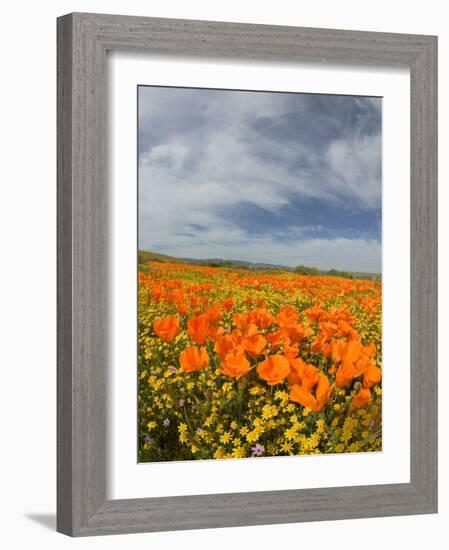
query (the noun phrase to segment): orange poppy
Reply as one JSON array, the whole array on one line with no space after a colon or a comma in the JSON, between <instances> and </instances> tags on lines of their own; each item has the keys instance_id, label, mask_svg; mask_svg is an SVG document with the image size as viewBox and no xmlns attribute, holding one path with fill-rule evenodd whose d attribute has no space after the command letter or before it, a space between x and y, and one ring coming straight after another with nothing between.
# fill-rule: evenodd
<instances>
[{"instance_id":1,"label":"orange poppy","mask_svg":"<svg viewBox=\"0 0 449 550\"><path fill-rule=\"evenodd\" d=\"M358 340L349 340L341 356L341 363L337 371L335 380L338 387L343 387L347 385L355 378L365 373L372 363L371 355L375 354L375 348L373 345L363 346ZM372 371L373 376L376 376L376 372Z\"/></svg>"},{"instance_id":2,"label":"orange poppy","mask_svg":"<svg viewBox=\"0 0 449 550\"><path fill-rule=\"evenodd\" d=\"M188 373L204 369L208 366L209 362L209 356L205 348L201 347L199 350L197 346L190 346L183 351L180 355L180 366L184 372Z\"/></svg>"},{"instance_id":3,"label":"orange poppy","mask_svg":"<svg viewBox=\"0 0 449 550\"><path fill-rule=\"evenodd\" d=\"M273 315L266 310L267 309L260 308L254 309L248 313L248 322L256 325L261 328L267 328L273 323L274 319Z\"/></svg>"},{"instance_id":4,"label":"orange poppy","mask_svg":"<svg viewBox=\"0 0 449 550\"><path fill-rule=\"evenodd\" d=\"M303 386L299 384L296 384L292 386L290 393L290 400L298 403L305 407L307 407L313 410L316 405L316 400L314 396Z\"/></svg>"},{"instance_id":5,"label":"orange poppy","mask_svg":"<svg viewBox=\"0 0 449 550\"><path fill-rule=\"evenodd\" d=\"M341 363L336 373L335 382L336 386L340 388L346 386L356 377L357 373L355 368L352 363L345 362Z\"/></svg>"},{"instance_id":6,"label":"orange poppy","mask_svg":"<svg viewBox=\"0 0 449 550\"><path fill-rule=\"evenodd\" d=\"M226 355L221 365L221 372L226 375L237 379L237 380L248 373L250 369L250 363L246 357L242 349L236 349Z\"/></svg>"},{"instance_id":7,"label":"orange poppy","mask_svg":"<svg viewBox=\"0 0 449 550\"><path fill-rule=\"evenodd\" d=\"M186 304L182 302L183 303L179 303L177 309L179 313L185 316L189 315L188 314L188 310Z\"/></svg>"},{"instance_id":8,"label":"orange poppy","mask_svg":"<svg viewBox=\"0 0 449 550\"><path fill-rule=\"evenodd\" d=\"M212 340L215 341L224 335L224 328L220 326L209 325L208 331L207 333L207 337Z\"/></svg>"},{"instance_id":9,"label":"orange poppy","mask_svg":"<svg viewBox=\"0 0 449 550\"><path fill-rule=\"evenodd\" d=\"M318 382L315 391L315 395L313 395L312 391L303 385L296 384L291 388L290 395L291 400L311 409L313 412L319 412L324 408L330 397L332 389L328 377L325 375L320 373L318 376Z\"/></svg>"},{"instance_id":10,"label":"orange poppy","mask_svg":"<svg viewBox=\"0 0 449 550\"><path fill-rule=\"evenodd\" d=\"M373 364L371 364L367 369L364 374L363 379L363 386L366 388L370 388L381 381L382 373L381 369Z\"/></svg>"},{"instance_id":11,"label":"orange poppy","mask_svg":"<svg viewBox=\"0 0 449 550\"><path fill-rule=\"evenodd\" d=\"M262 362L258 365L257 370L260 377L270 385L279 384L286 378L290 371L290 366L288 360L282 355L277 354L269 356Z\"/></svg>"},{"instance_id":12,"label":"orange poppy","mask_svg":"<svg viewBox=\"0 0 449 550\"><path fill-rule=\"evenodd\" d=\"M284 356L290 361L292 359L296 358L299 352L299 350L297 346L286 346L285 348L284 346L283 352Z\"/></svg>"},{"instance_id":13,"label":"orange poppy","mask_svg":"<svg viewBox=\"0 0 449 550\"><path fill-rule=\"evenodd\" d=\"M248 313L235 313L232 317L233 323L238 329L242 331L246 329L249 323L249 318Z\"/></svg>"},{"instance_id":14,"label":"orange poppy","mask_svg":"<svg viewBox=\"0 0 449 550\"><path fill-rule=\"evenodd\" d=\"M294 306L290 305L286 305L280 309L276 319L277 322L280 327L291 327L297 323L298 317L298 311Z\"/></svg>"},{"instance_id":15,"label":"orange poppy","mask_svg":"<svg viewBox=\"0 0 449 550\"><path fill-rule=\"evenodd\" d=\"M159 338L165 342L169 343L173 341L173 340L179 332L180 328L179 320L177 316L167 316L161 319L155 319L153 323L153 327L156 334Z\"/></svg>"},{"instance_id":16,"label":"orange poppy","mask_svg":"<svg viewBox=\"0 0 449 550\"><path fill-rule=\"evenodd\" d=\"M346 341L343 339L337 339L332 342L331 347L331 356L333 363L337 363L341 362L346 345Z\"/></svg>"},{"instance_id":17,"label":"orange poppy","mask_svg":"<svg viewBox=\"0 0 449 550\"><path fill-rule=\"evenodd\" d=\"M370 401L371 396L371 392L370 390L365 388L361 388L357 394L354 397L352 401L351 406L354 408L358 408L366 404Z\"/></svg>"},{"instance_id":18,"label":"orange poppy","mask_svg":"<svg viewBox=\"0 0 449 550\"><path fill-rule=\"evenodd\" d=\"M206 309L205 314L206 315L209 322L209 323L213 324L217 324L221 319L223 315L220 309L219 305L216 304Z\"/></svg>"},{"instance_id":19,"label":"orange poppy","mask_svg":"<svg viewBox=\"0 0 449 550\"><path fill-rule=\"evenodd\" d=\"M266 341L264 337L259 333L257 328L255 324L250 324L245 332L242 340L242 344L244 348L248 353L254 357L259 356L266 345Z\"/></svg>"},{"instance_id":20,"label":"orange poppy","mask_svg":"<svg viewBox=\"0 0 449 550\"><path fill-rule=\"evenodd\" d=\"M301 358L291 359L290 362L291 369L293 376L289 379L289 383L299 383L295 381L300 380L301 385L305 386L305 388L310 389L314 387L318 382L319 378L319 374L317 370L313 365L305 363Z\"/></svg>"},{"instance_id":21,"label":"orange poppy","mask_svg":"<svg viewBox=\"0 0 449 550\"><path fill-rule=\"evenodd\" d=\"M266 336L266 339L272 346L275 349L282 345L286 346L290 346L290 341L289 337L284 334L281 329L271 333Z\"/></svg>"},{"instance_id":22,"label":"orange poppy","mask_svg":"<svg viewBox=\"0 0 449 550\"><path fill-rule=\"evenodd\" d=\"M225 310L225 311L229 312L232 308L235 302L235 299L232 297L229 298L223 301L223 306Z\"/></svg>"},{"instance_id":23,"label":"orange poppy","mask_svg":"<svg viewBox=\"0 0 449 550\"><path fill-rule=\"evenodd\" d=\"M241 340L242 336L240 331L235 330L231 333L226 333L218 336L215 341L214 347L214 351L223 359L230 352L237 347L241 345Z\"/></svg>"},{"instance_id":24,"label":"orange poppy","mask_svg":"<svg viewBox=\"0 0 449 550\"><path fill-rule=\"evenodd\" d=\"M316 387L316 391L317 407L316 412L321 411L328 402L330 398L332 391L332 387L327 376L320 373L318 383Z\"/></svg>"},{"instance_id":25,"label":"orange poppy","mask_svg":"<svg viewBox=\"0 0 449 550\"><path fill-rule=\"evenodd\" d=\"M188 328L188 333L191 338L198 344L205 344L207 336L209 327L209 321L206 315L203 314L196 317L190 319L187 324Z\"/></svg>"}]
</instances>

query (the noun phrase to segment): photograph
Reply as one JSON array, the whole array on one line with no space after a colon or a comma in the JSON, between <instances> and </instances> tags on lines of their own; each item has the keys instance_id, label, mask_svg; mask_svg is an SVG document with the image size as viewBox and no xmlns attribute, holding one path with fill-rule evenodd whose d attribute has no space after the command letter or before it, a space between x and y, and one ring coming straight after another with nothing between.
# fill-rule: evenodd
<instances>
[{"instance_id":1,"label":"photograph","mask_svg":"<svg viewBox=\"0 0 449 550\"><path fill-rule=\"evenodd\" d=\"M345 453L382 452L382 97L297 92L217 89L139 85L137 89L138 239L137 260L137 459L138 463L174 461L274 457Z\"/></svg>"}]
</instances>

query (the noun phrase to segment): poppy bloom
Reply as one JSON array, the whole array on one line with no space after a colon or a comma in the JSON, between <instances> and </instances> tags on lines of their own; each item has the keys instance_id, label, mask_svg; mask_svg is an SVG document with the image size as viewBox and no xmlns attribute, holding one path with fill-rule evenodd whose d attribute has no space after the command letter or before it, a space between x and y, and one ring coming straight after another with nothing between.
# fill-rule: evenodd
<instances>
[{"instance_id":1,"label":"poppy bloom","mask_svg":"<svg viewBox=\"0 0 449 550\"><path fill-rule=\"evenodd\" d=\"M205 348L201 347L199 350L197 346L190 346L183 351L180 355L180 365L182 370L187 373L205 369L209 363L209 356Z\"/></svg>"},{"instance_id":2,"label":"poppy bloom","mask_svg":"<svg viewBox=\"0 0 449 550\"><path fill-rule=\"evenodd\" d=\"M281 332L288 336L292 344L294 345L298 343L302 340L310 336L314 332L310 328L306 328L301 324L295 324L289 327L285 327L281 328Z\"/></svg>"},{"instance_id":3,"label":"poppy bloom","mask_svg":"<svg viewBox=\"0 0 449 550\"><path fill-rule=\"evenodd\" d=\"M317 370L313 365L305 363L301 358L291 359L290 362L291 370L293 375L297 374L297 378L300 382L305 388L310 389L314 387L318 383L319 379L319 374ZM296 380L296 377L292 376L292 380Z\"/></svg>"},{"instance_id":4,"label":"poppy bloom","mask_svg":"<svg viewBox=\"0 0 449 550\"><path fill-rule=\"evenodd\" d=\"M210 324L217 324L221 319L223 315L220 309L219 305L215 304L216 305L211 306L206 310L205 314Z\"/></svg>"},{"instance_id":5,"label":"poppy bloom","mask_svg":"<svg viewBox=\"0 0 449 550\"><path fill-rule=\"evenodd\" d=\"M178 308L177 308L179 313L186 316L188 315L188 310L186 304L183 302L178 304Z\"/></svg>"},{"instance_id":6,"label":"poppy bloom","mask_svg":"<svg viewBox=\"0 0 449 550\"><path fill-rule=\"evenodd\" d=\"M215 341L219 338L224 334L224 328L220 326L209 325L207 336L211 340Z\"/></svg>"},{"instance_id":7,"label":"poppy bloom","mask_svg":"<svg viewBox=\"0 0 449 550\"><path fill-rule=\"evenodd\" d=\"M332 360L334 363L338 363L342 361L344 350L345 352L346 343L344 339L337 339L332 342L331 347L331 356Z\"/></svg>"},{"instance_id":8,"label":"poppy bloom","mask_svg":"<svg viewBox=\"0 0 449 550\"><path fill-rule=\"evenodd\" d=\"M244 331L247 327L249 323L249 317L248 313L235 313L232 318L233 322L233 323L239 330Z\"/></svg>"},{"instance_id":9,"label":"poppy bloom","mask_svg":"<svg viewBox=\"0 0 449 550\"><path fill-rule=\"evenodd\" d=\"M206 315L202 314L189 320L187 324L188 326L188 334L196 343L201 345L205 343L207 337L209 326L209 321Z\"/></svg>"},{"instance_id":10,"label":"poppy bloom","mask_svg":"<svg viewBox=\"0 0 449 550\"><path fill-rule=\"evenodd\" d=\"M280 309L276 319L277 322L280 327L290 327L294 326L297 322L298 318L298 312L294 306L290 305L286 305Z\"/></svg>"},{"instance_id":11,"label":"poppy bloom","mask_svg":"<svg viewBox=\"0 0 449 550\"><path fill-rule=\"evenodd\" d=\"M324 408L330 397L332 389L328 377L323 374L319 374L314 396L310 389L303 385L296 384L291 388L290 395L291 400L311 409L313 412L319 412Z\"/></svg>"},{"instance_id":12,"label":"poppy bloom","mask_svg":"<svg viewBox=\"0 0 449 550\"><path fill-rule=\"evenodd\" d=\"M290 371L290 366L288 360L282 355L276 354L278 355L272 355L258 365L257 370L260 377L270 385L279 384L286 378Z\"/></svg>"},{"instance_id":13,"label":"poppy bloom","mask_svg":"<svg viewBox=\"0 0 449 550\"><path fill-rule=\"evenodd\" d=\"M271 333L266 336L266 339L272 346L275 349L282 345L286 346L290 346L290 340L288 336L281 330L277 330L277 331Z\"/></svg>"},{"instance_id":14,"label":"poppy bloom","mask_svg":"<svg viewBox=\"0 0 449 550\"><path fill-rule=\"evenodd\" d=\"M297 346L286 346L285 348L284 346L283 352L284 356L290 361L292 359L296 358L299 352L299 350Z\"/></svg>"},{"instance_id":15,"label":"poppy bloom","mask_svg":"<svg viewBox=\"0 0 449 550\"><path fill-rule=\"evenodd\" d=\"M229 298L223 301L223 307L227 313L228 312L232 309L232 308L235 302L235 299L232 297Z\"/></svg>"},{"instance_id":16,"label":"poppy bloom","mask_svg":"<svg viewBox=\"0 0 449 550\"><path fill-rule=\"evenodd\" d=\"M252 324L248 326L248 327L242 339L242 344L244 348L248 353L254 357L259 356L266 345L266 341L264 337L258 332L256 325Z\"/></svg>"},{"instance_id":17,"label":"poppy bloom","mask_svg":"<svg viewBox=\"0 0 449 550\"><path fill-rule=\"evenodd\" d=\"M370 388L381 381L382 375L381 369L373 364L371 364L367 369L364 374L363 379L363 386L366 388Z\"/></svg>"},{"instance_id":18,"label":"poppy bloom","mask_svg":"<svg viewBox=\"0 0 449 550\"><path fill-rule=\"evenodd\" d=\"M249 312L248 317L248 321L253 324L261 328L266 329L273 323L274 319L273 315L263 308L253 309L253 310Z\"/></svg>"},{"instance_id":19,"label":"poppy bloom","mask_svg":"<svg viewBox=\"0 0 449 550\"><path fill-rule=\"evenodd\" d=\"M222 362L221 367L221 372L226 375L237 379L237 380L248 373L250 369L250 364L248 360L245 355L244 351L240 348L233 351L227 354Z\"/></svg>"},{"instance_id":20,"label":"poppy bloom","mask_svg":"<svg viewBox=\"0 0 449 550\"><path fill-rule=\"evenodd\" d=\"M345 349L342 354L342 361L337 371L335 380L338 387L342 387L346 386L355 378L365 373L372 363L371 355L375 352L375 347L369 346L364 347L359 341L351 340L347 344Z\"/></svg>"},{"instance_id":21,"label":"poppy bloom","mask_svg":"<svg viewBox=\"0 0 449 550\"><path fill-rule=\"evenodd\" d=\"M241 345L241 340L242 336L239 330L234 330L232 333L218 334L216 340L215 338L214 351L223 359L229 353L233 350Z\"/></svg>"},{"instance_id":22,"label":"poppy bloom","mask_svg":"<svg viewBox=\"0 0 449 550\"><path fill-rule=\"evenodd\" d=\"M155 319L153 323L153 327L156 334L159 338L165 342L169 343L173 341L173 340L179 332L180 328L179 320L177 316L168 316L161 319Z\"/></svg>"},{"instance_id":23,"label":"poppy bloom","mask_svg":"<svg viewBox=\"0 0 449 550\"><path fill-rule=\"evenodd\" d=\"M341 388L347 386L356 376L356 371L352 363L342 363L337 370L335 379L335 383L337 387Z\"/></svg>"},{"instance_id":24,"label":"poppy bloom","mask_svg":"<svg viewBox=\"0 0 449 550\"><path fill-rule=\"evenodd\" d=\"M370 401L371 395L371 394L370 390L365 388L361 388L357 394L355 396L352 401L351 406L354 408L358 408L366 404Z\"/></svg>"}]
</instances>

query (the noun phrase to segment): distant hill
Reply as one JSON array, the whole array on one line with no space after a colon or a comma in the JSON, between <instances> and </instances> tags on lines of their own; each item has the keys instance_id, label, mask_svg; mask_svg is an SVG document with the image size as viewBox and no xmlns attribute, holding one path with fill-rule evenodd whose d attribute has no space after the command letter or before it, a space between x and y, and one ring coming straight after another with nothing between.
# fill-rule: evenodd
<instances>
[{"instance_id":1,"label":"distant hill","mask_svg":"<svg viewBox=\"0 0 449 550\"><path fill-rule=\"evenodd\" d=\"M218 258L214 258L201 260L188 258L182 258L182 262L183 261L190 263L210 265L213 264L219 266L234 265L240 267L245 267L251 269L274 269L279 270L292 271L292 268L283 265L266 263L256 263L247 261L233 260L229 260Z\"/></svg>"},{"instance_id":2,"label":"distant hill","mask_svg":"<svg viewBox=\"0 0 449 550\"><path fill-rule=\"evenodd\" d=\"M185 263L182 259L163 254L156 253L148 251L143 251L139 250L138 255L139 259L139 263L149 261L153 261L165 263Z\"/></svg>"},{"instance_id":3,"label":"distant hill","mask_svg":"<svg viewBox=\"0 0 449 550\"><path fill-rule=\"evenodd\" d=\"M219 258L198 259L190 258L180 258L163 254L147 251L138 251L139 264L144 264L150 261L165 263L169 263L192 264L216 267L237 267L242 269L255 270L277 270L302 273L298 269L279 264L262 263L248 262L250 261L231 260ZM381 281L381 275L376 273L355 272L347 271L339 271L332 269L328 271L319 270L313 267L305 268L311 270L306 274L317 275L334 276L355 279L363 279Z\"/></svg>"}]
</instances>

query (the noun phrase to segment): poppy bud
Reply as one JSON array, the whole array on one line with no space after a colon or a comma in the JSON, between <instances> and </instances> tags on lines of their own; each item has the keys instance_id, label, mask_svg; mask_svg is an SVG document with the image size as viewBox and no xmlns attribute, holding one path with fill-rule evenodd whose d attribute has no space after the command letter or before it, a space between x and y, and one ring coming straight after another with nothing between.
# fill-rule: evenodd
<instances>
[{"instance_id":1,"label":"poppy bud","mask_svg":"<svg viewBox=\"0 0 449 550\"><path fill-rule=\"evenodd\" d=\"M354 390L358 392L362 387L362 386L361 382L357 381L358 382L355 382L354 386Z\"/></svg>"}]
</instances>

